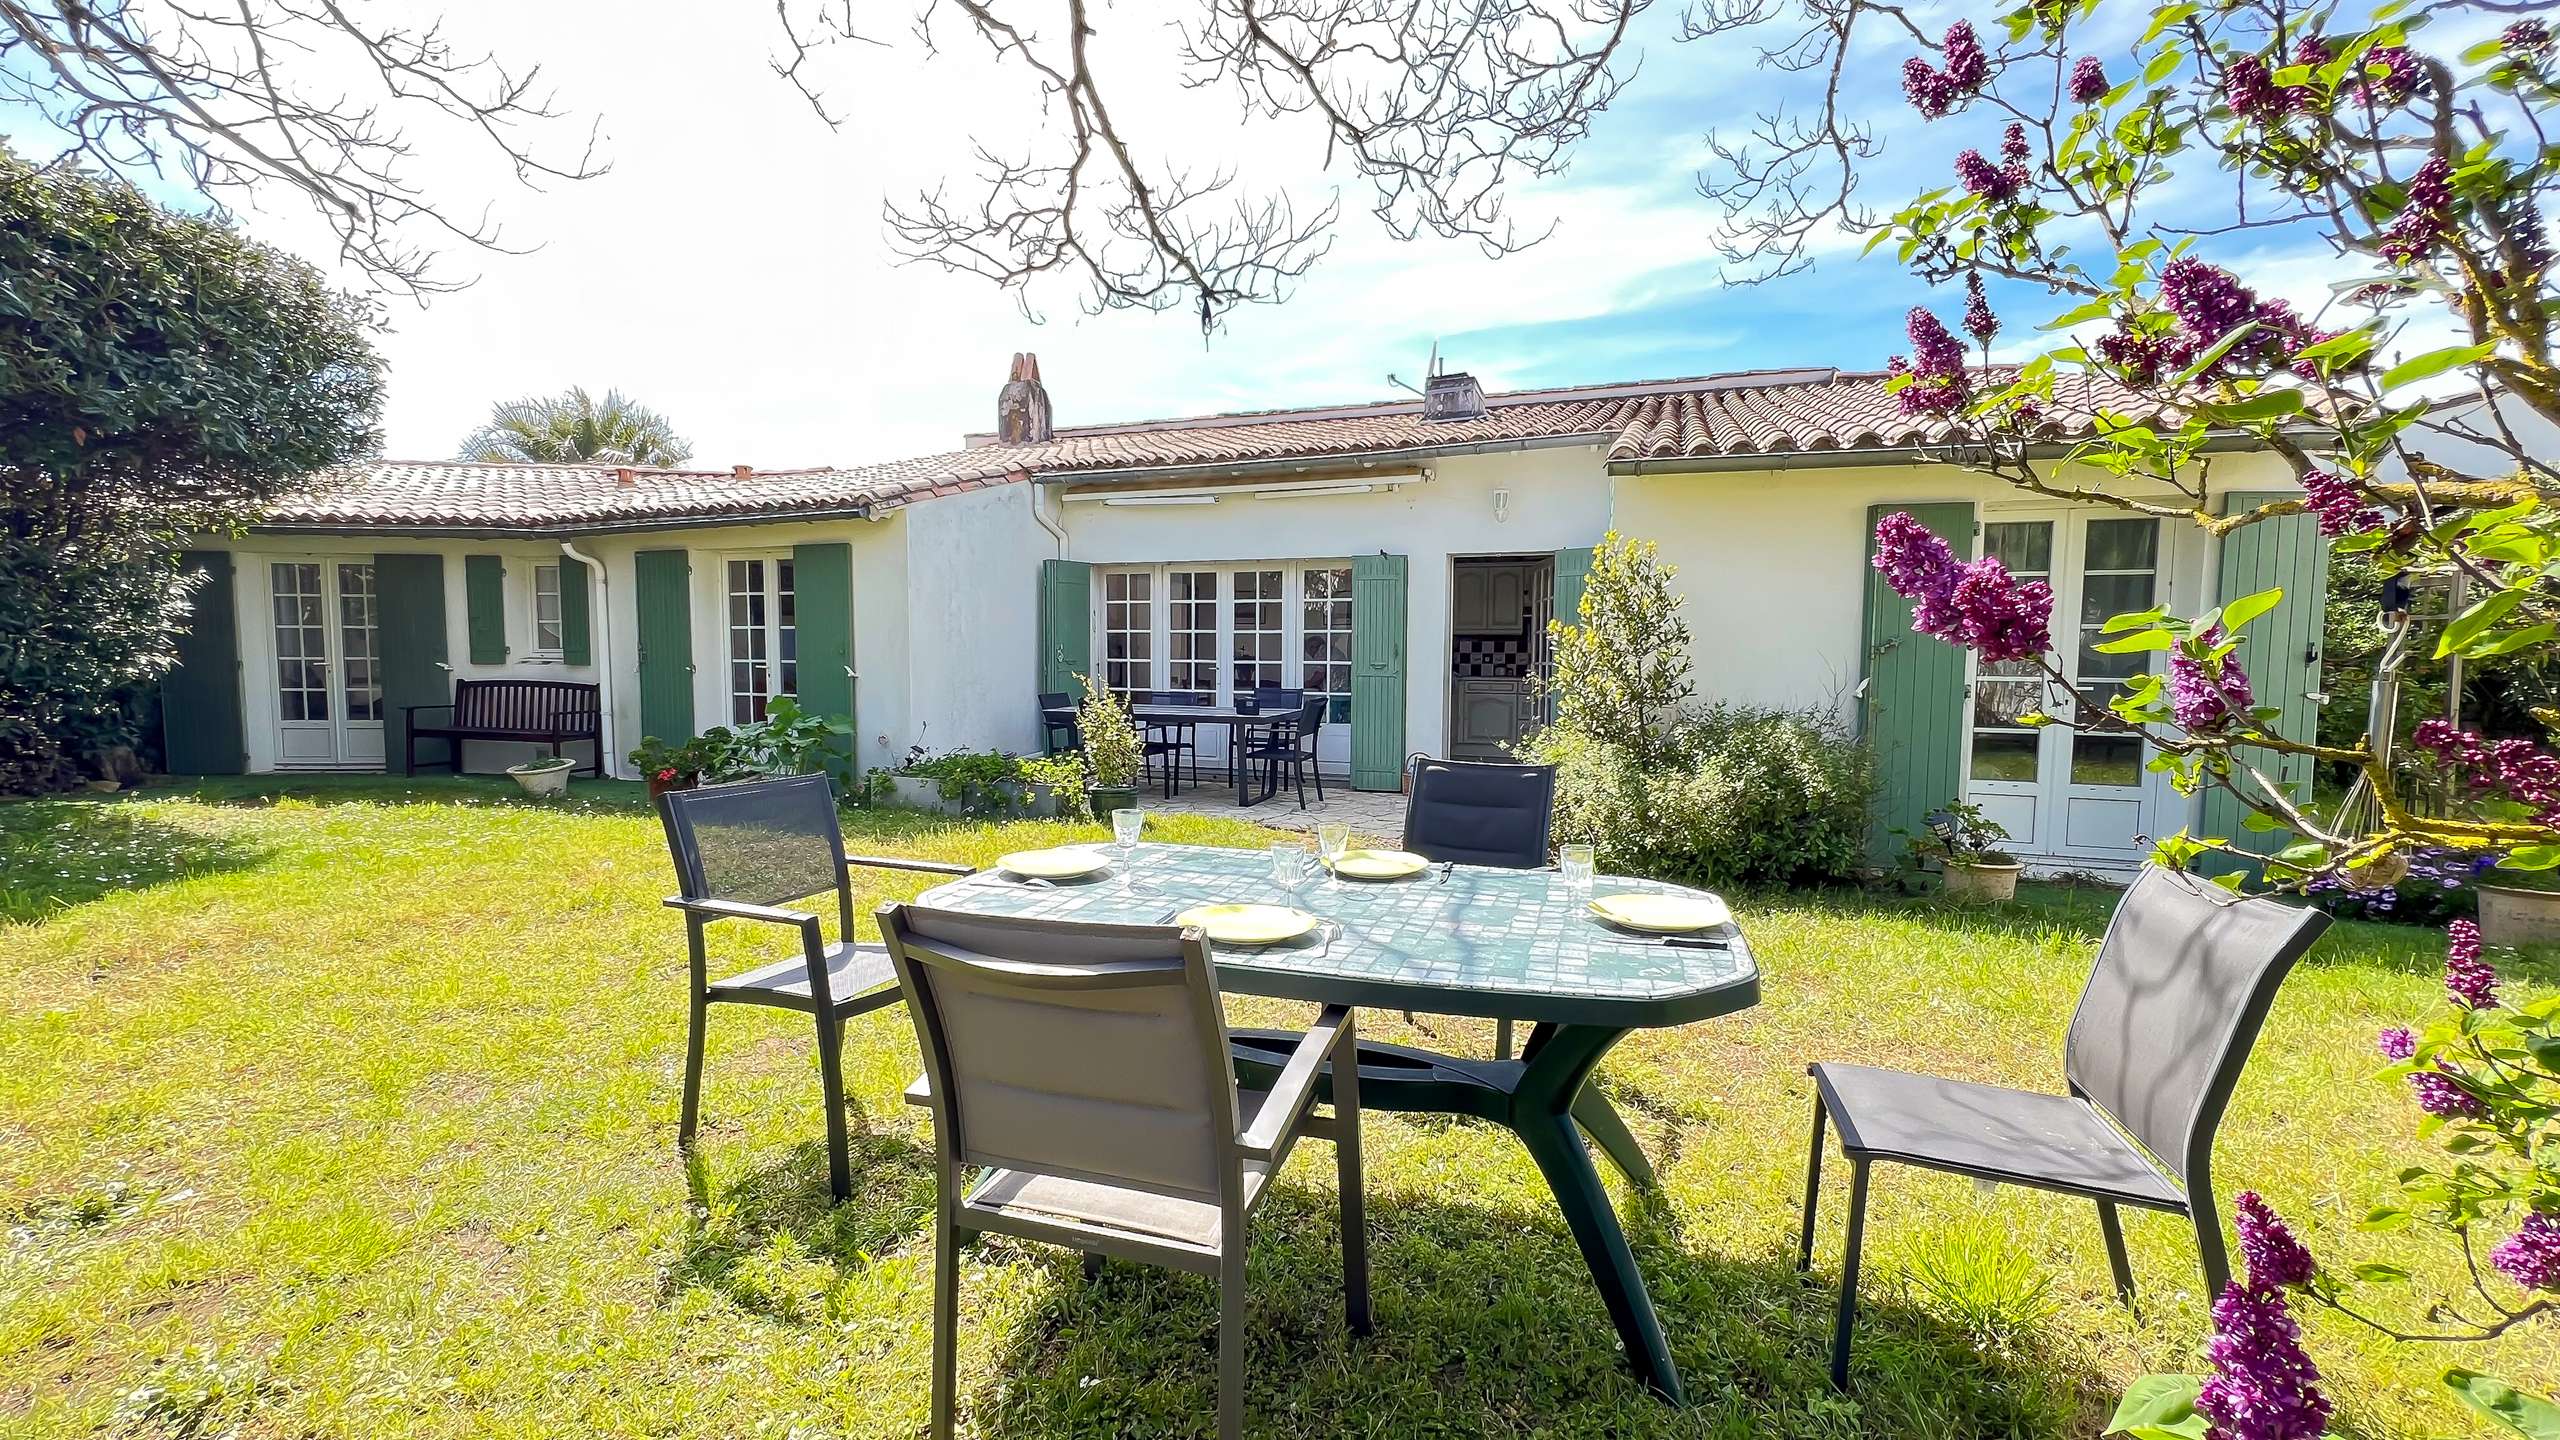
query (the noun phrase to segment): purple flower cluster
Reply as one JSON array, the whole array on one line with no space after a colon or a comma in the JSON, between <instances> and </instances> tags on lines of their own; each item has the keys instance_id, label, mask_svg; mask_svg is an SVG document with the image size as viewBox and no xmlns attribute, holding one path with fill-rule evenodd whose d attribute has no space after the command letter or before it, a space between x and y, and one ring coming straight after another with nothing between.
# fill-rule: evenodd
<instances>
[{"instance_id":1,"label":"purple flower cluster","mask_svg":"<svg viewBox=\"0 0 2560 1440\"><path fill-rule=\"evenodd\" d=\"M2450 183L2451 167L2447 158L2437 154L2424 162L2406 185L2404 209L2383 234L2382 254L2396 264L2408 264L2431 253L2450 223L2453 194Z\"/></svg>"},{"instance_id":2,"label":"purple flower cluster","mask_svg":"<svg viewBox=\"0 0 2560 1440\"><path fill-rule=\"evenodd\" d=\"M2262 301L2230 272L2194 257L2180 257L2163 268L2159 291L2161 301L2178 322L2177 331L2168 336L2119 335L2099 337L2099 355L2136 384L2150 383L2165 369L2182 368L2240 326L2255 322L2258 328L2217 358L2209 374L2214 378L2293 362L2298 351L2326 336L2307 325L2286 301Z\"/></svg>"},{"instance_id":3,"label":"purple flower cluster","mask_svg":"<svg viewBox=\"0 0 2560 1440\"><path fill-rule=\"evenodd\" d=\"M2489 741L2472 731L2460 729L2442 718L2422 722L2412 731L2412 743L2432 754L2470 793L2505 797L2527 807L2541 823L2560 823L2560 758L2525 739L2513 738Z\"/></svg>"},{"instance_id":4,"label":"purple flower cluster","mask_svg":"<svg viewBox=\"0 0 2560 1440\"><path fill-rule=\"evenodd\" d=\"M2414 1056L2417 1042L2414 1033L2406 1027L2390 1027L2381 1031L2377 1038L2377 1048L2384 1058L2397 1062L2406 1061Z\"/></svg>"},{"instance_id":5,"label":"purple flower cluster","mask_svg":"<svg viewBox=\"0 0 2560 1440\"><path fill-rule=\"evenodd\" d=\"M1923 58L1914 56L1903 62L1903 86L1905 95L1924 118L1932 120L1943 117L1980 90L1989 75L1989 60L1969 22L1958 21L1946 31L1941 44L1943 68L1933 67Z\"/></svg>"},{"instance_id":6,"label":"purple flower cluster","mask_svg":"<svg viewBox=\"0 0 2560 1440\"><path fill-rule=\"evenodd\" d=\"M2482 943L2477 923L2468 919L2456 919L2448 925L2448 944L2444 980L2449 997L2458 1005L2474 1009L2487 1008L2495 1004L2498 976L2496 970L2482 959Z\"/></svg>"},{"instance_id":7,"label":"purple flower cluster","mask_svg":"<svg viewBox=\"0 0 2560 1440\"><path fill-rule=\"evenodd\" d=\"M2314 471L2304 477L2307 505L2317 519L2320 533L2325 539L2377 529L2383 520L2380 512L2368 504L2353 482L2341 476L2325 471Z\"/></svg>"},{"instance_id":8,"label":"purple flower cluster","mask_svg":"<svg viewBox=\"0 0 2560 1440\"><path fill-rule=\"evenodd\" d=\"M2102 100L2110 88L2101 60L2096 56L2083 56L2075 62L2068 79L2068 96L2074 103L2084 105L2094 104Z\"/></svg>"},{"instance_id":9,"label":"purple flower cluster","mask_svg":"<svg viewBox=\"0 0 2560 1440\"><path fill-rule=\"evenodd\" d=\"M2405 46L2376 47L2368 52L2361 63L2368 70L2379 65L2384 71L2382 75L2359 81L2350 88L2350 95L2360 103L2374 110L2396 107L2417 91L2423 76L2414 53Z\"/></svg>"},{"instance_id":10,"label":"purple flower cluster","mask_svg":"<svg viewBox=\"0 0 2560 1440\"><path fill-rule=\"evenodd\" d=\"M2166 371L2182 370L2194 356L2194 349L2182 336L2175 333L2157 335L2118 331L2099 336L2097 342L2099 357L2134 385L2148 385Z\"/></svg>"},{"instance_id":11,"label":"purple flower cluster","mask_svg":"<svg viewBox=\"0 0 2560 1440\"><path fill-rule=\"evenodd\" d=\"M2285 98L2272 79L2272 72L2264 60L2254 54L2234 57L2226 66L2223 79L2224 102L2234 114L2252 122L2267 123L2282 117L2286 108Z\"/></svg>"},{"instance_id":12,"label":"purple flower cluster","mask_svg":"<svg viewBox=\"0 0 2560 1440\"><path fill-rule=\"evenodd\" d=\"M1966 282L1967 297L1962 328L1979 343L1987 348L2000 328L2000 322L1990 307L1978 272L1968 272Z\"/></svg>"},{"instance_id":13,"label":"purple flower cluster","mask_svg":"<svg viewBox=\"0 0 2560 1440\"><path fill-rule=\"evenodd\" d=\"M2309 1283L2316 1271L2316 1262L2307 1249L2256 1192L2243 1191L2235 1203L2234 1226L2246 1265L2247 1283L2250 1289L2263 1290L2296 1287Z\"/></svg>"},{"instance_id":14,"label":"purple flower cluster","mask_svg":"<svg viewBox=\"0 0 2560 1440\"><path fill-rule=\"evenodd\" d=\"M2030 152L2023 124L2011 123L2004 134L2001 163L1996 167L1977 150L1967 148L1957 156L1954 165L1958 178L1968 193L1994 203L2006 203L2026 192L2030 180L2029 160Z\"/></svg>"},{"instance_id":15,"label":"purple flower cluster","mask_svg":"<svg viewBox=\"0 0 2560 1440\"><path fill-rule=\"evenodd\" d=\"M2182 645L2171 650L2168 685L2173 720L2189 732L2212 731L2232 722L2247 723L2254 700L2250 680L2234 654L2217 660L2197 659ZM2223 635L2219 624L2196 634L2195 643L2208 651L2221 643Z\"/></svg>"},{"instance_id":16,"label":"purple flower cluster","mask_svg":"<svg viewBox=\"0 0 2560 1440\"><path fill-rule=\"evenodd\" d=\"M2044 581L2018 582L1994 556L1959 563L1948 545L1906 513L1895 512L1877 522L1875 567L1897 593L1914 602L1913 629L1976 651L1985 663L1999 663L2030 658L2049 650L2053 595Z\"/></svg>"},{"instance_id":17,"label":"purple flower cluster","mask_svg":"<svg viewBox=\"0 0 2560 1440\"><path fill-rule=\"evenodd\" d=\"M2530 1290L2560 1291L2560 1219L2545 1213L2530 1213L2517 1231L2493 1247L2488 1255L2491 1264L2521 1287Z\"/></svg>"},{"instance_id":18,"label":"purple flower cluster","mask_svg":"<svg viewBox=\"0 0 2560 1440\"><path fill-rule=\"evenodd\" d=\"M2439 1059L2434 1071L2423 1070L2411 1073L2408 1080L2421 1108L2430 1114L2449 1119L2475 1119L2486 1114L2485 1106L2461 1081L2458 1071Z\"/></svg>"},{"instance_id":19,"label":"purple flower cluster","mask_svg":"<svg viewBox=\"0 0 2560 1440\"><path fill-rule=\"evenodd\" d=\"M2553 40L2551 30L2545 22L2537 19L2525 19L2513 23L2502 32L2501 45L2510 58L2521 61L2537 61L2551 53Z\"/></svg>"},{"instance_id":20,"label":"purple flower cluster","mask_svg":"<svg viewBox=\"0 0 2560 1440\"><path fill-rule=\"evenodd\" d=\"M1913 376L1913 381L1897 393L1903 415L1948 416L1962 409L1971 400L1970 376L1966 368L1963 344L1927 309L1915 306L1907 315L1906 330L1913 347L1913 358L1894 356L1887 366L1889 374Z\"/></svg>"},{"instance_id":21,"label":"purple flower cluster","mask_svg":"<svg viewBox=\"0 0 2560 1440\"><path fill-rule=\"evenodd\" d=\"M2300 1330L2280 1291L2235 1283L2228 1286L2212 1310L2216 1334L2206 1347L2211 1372L2199 1392L2195 1408L2207 1421L2210 1440L2315 1440L2325 1432L2332 1405L2319 1386L2320 1375L2302 1345Z\"/></svg>"}]
</instances>

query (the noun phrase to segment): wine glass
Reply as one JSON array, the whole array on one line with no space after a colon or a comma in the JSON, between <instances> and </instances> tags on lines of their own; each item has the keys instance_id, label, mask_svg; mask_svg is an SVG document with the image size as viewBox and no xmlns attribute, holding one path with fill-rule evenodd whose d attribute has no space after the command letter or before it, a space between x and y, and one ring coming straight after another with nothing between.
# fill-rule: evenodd
<instances>
[{"instance_id":1,"label":"wine glass","mask_svg":"<svg viewBox=\"0 0 2560 1440\"><path fill-rule=\"evenodd\" d=\"M1318 835L1319 847L1328 871L1332 876L1329 887L1338 887L1340 883L1334 867L1349 847L1350 827L1343 823L1324 823L1319 826Z\"/></svg>"},{"instance_id":2,"label":"wine glass","mask_svg":"<svg viewBox=\"0 0 2560 1440\"><path fill-rule=\"evenodd\" d=\"M1145 817L1143 810L1136 808L1124 808L1111 811L1111 821L1120 858L1121 876L1121 890L1126 891L1133 887L1133 853L1142 831Z\"/></svg>"},{"instance_id":3,"label":"wine glass","mask_svg":"<svg viewBox=\"0 0 2560 1440\"><path fill-rule=\"evenodd\" d=\"M1273 882L1293 906L1306 877L1307 847L1303 841L1281 841L1272 843L1268 848Z\"/></svg>"},{"instance_id":4,"label":"wine glass","mask_svg":"<svg viewBox=\"0 0 2560 1440\"><path fill-rule=\"evenodd\" d=\"M1576 900L1588 900L1593 891L1596 863L1595 847L1587 842L1562 845L1559 854L1563 883L1569 895Z\"/></svg>"}]
</instances>

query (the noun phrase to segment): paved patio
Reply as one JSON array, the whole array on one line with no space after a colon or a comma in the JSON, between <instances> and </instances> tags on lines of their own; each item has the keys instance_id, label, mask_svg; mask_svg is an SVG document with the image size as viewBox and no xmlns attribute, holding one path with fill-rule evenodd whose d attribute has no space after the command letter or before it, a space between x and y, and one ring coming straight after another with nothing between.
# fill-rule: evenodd
<instances>
[{"instance_id":1,"label":"paved patio","mask_svg":"<svg viewBox=\"0 0 2560 1440\"><path fill-rule=\"evenodd\" d=\"M1347 777L1326 776L1324 800L1317 800L1310 786L1307 808L1299 808L1294 789L1285 789L1270 799L1242 809L1235 804L1235 789L1204 769L1200 785L1184 784L1170 801L1158 789L1142 790L1139 804L1149 810L1245 819L1284 831L1312 833L1322 824L1337 821L1351 825L1355 836L1365 843L1401 843L1406 797L1401 794L1351 791Z\"/></svg>"}]
</instances>

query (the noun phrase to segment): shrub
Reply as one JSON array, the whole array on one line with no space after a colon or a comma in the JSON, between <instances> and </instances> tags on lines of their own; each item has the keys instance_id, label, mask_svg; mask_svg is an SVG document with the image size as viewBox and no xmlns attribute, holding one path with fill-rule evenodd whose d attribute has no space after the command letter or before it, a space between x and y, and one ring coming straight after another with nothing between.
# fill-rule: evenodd
<instances>
[{"instance_id":1,"label":"shrub","mask_svg":"<svg viewBox=\"0 0 2560 1440\"><path fill-rule=\"evenodd\" d=\"M1697 884L1814 882L1849 878L1861 863L1874 771L1871 755L1828 714L1715 704L1657 732L1655 760L1643 762L1627 744L1558 725L1540 732L1524 746L1525 758L1558 766L1557 841L1592 843L1604 870Z\"/></svg>"}]
</instances>

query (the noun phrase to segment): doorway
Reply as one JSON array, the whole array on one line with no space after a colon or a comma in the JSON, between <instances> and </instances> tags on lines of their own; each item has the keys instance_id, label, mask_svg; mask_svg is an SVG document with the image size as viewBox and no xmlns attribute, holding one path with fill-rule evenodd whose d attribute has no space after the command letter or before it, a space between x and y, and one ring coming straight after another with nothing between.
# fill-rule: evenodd
<instances>
[{"instance_id":1,"label":"doorway","mask_svg":"<svg viewBox=\"0 0 2560 1440\"><path fill-rule=\"evenodd\" d=\"M273 561L269 568L270 622L275 661L275 697L278 732L277 764L288 768L382 768L385 754L377 598L372 560L347 557Z\"/></svg>"},{"instance_id":2,"label":"doorway","mask_svg":"<svg viewBox=\"0 0 2560 1440\"><path fill-rule=\"evenodd\" d=\"M1452 562L1449 651L1448 756L1454 760L1511 760L1519 742L1546 720L1546 684L1553 658L1547 627L1555 612L1555 557L1549 554L1461 557Z\"/></svg>"},{"instance_id":3,"label":"doorway","mask_svg":"<svg viewBox=\"0 0 2560 1440\"><path fill-rule=\"evenodd\" d=\"M2073 699L2028 662L1977 662L1969 686L1966 798L2009 831L2012 849L2028 855L2119 864L2138 861L2146 849L2149 753L2141 738L2122 734L2082 734L2066 726L2028 723L2035 714L2068 718ZM2098 705L2123 692L2148 669L2156 652L2104 653L2096 649L2109 616L2152 608L2165 596L2163 522L2151 518L2059 509L2011 513L1982 523L1983 553L1998 558L2018 579L2044 579L2054 588L2053 647L2062 669Z\"/></svg>"}]
</instances>

